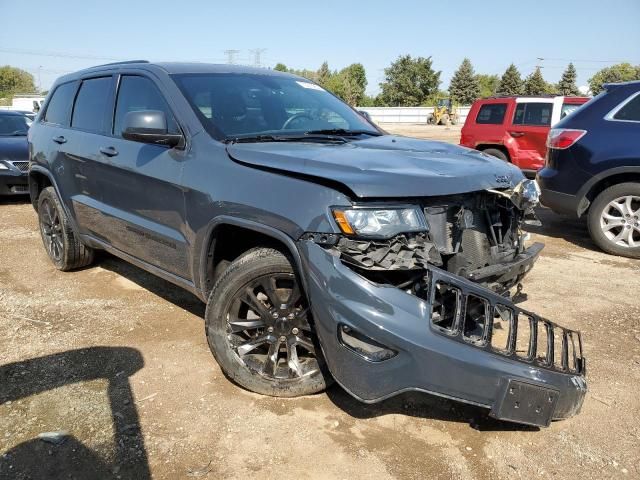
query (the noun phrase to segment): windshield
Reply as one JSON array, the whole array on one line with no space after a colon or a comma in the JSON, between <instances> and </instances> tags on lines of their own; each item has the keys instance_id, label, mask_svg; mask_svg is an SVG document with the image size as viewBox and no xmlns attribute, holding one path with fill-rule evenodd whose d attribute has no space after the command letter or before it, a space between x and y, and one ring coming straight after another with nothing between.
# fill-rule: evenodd
<instances>
[{"instance_id":1,"label":"windshield","mask_svg":"<svg viewBox=\"0 0 640 480\"><path fill-rule=\"evenodd\" d=\"M355 133L377 135L381 134L366 119L321 87L309 81L293 77L253 74L223 73L217 74L185 74L172 76L209 133L218 140L264 135L302 135L310 133L342 134Z\"/></svg>"},{"instance_id":2,"label":"windshield","mask_svg":"<svg viewBox=\"0 0 640 480\"><path fill-rule=\"evenodd\" d=\"M0 136L26 136L27 134L29 125L28 125L26 117L19 115L0 115Z\"/></svg>"}]
</instances>

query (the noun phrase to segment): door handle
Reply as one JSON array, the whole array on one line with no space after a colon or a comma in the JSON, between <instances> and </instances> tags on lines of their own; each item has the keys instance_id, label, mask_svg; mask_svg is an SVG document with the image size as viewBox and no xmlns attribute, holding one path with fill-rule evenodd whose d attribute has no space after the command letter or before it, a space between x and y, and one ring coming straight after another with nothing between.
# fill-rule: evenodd
<instances>
[{"instance_id":1,"label":"door handle","mask_svg":"<svg viewBox=\"0 0 640 480\"><path fill-rule=\"evenodd\" d=\"M517 138L524 136L525 134L524 132L514 131L510 131L509 133L512 137Z\"/></svg>"},{"instance_id":2,"label":"door handle","mask_svg":"<svg viewBox=\"0 0 640 480\"><path fill-rule=\"evenodd\" d=\"M99 150L101 153L107 156L112 157L118 155L118 151L113 147L101 147Z\"/></svg>"},{"instance_id":3,"label":"door handle","mask_svg":"<svg viewBox=\"0 0 640 480\"><path fill-rule=\"evenodd\" d=\"M64 136L58 136L51 139L55 142L59 144L63 144L66 143L67 140L66 139Z\"/></svg>"}]
</instances>

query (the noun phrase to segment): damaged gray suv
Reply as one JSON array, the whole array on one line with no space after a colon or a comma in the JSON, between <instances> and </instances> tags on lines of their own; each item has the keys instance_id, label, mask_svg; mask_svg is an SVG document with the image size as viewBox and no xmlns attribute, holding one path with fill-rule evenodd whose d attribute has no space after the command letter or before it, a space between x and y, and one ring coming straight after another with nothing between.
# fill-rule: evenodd
<instances>
[{"instance_id":1,"label":"damaged gray suv","mask_svg":"<svg viewBox=\"0 0 640 480\"><path fill-rule=\"evenodd\" d=\"M526 180L517 168L482 153L452 145L388 135L323 88L307 79L269 70L199 64L155 64L139 61L99 66L58 79L30 132L30 190L46 251L57 268L66 271L91 264L95 250L105 250L192 292L206 302L206 335L214 356L228 377L251 391L274 396L297 396L319 392L334 380L362 402L376 402L412 389L484 407L496 418L539 426L578 413L586 391L585 368L580 335L517 307L508 296L535 263L543 245L527 245L521 226L532 217L539 193L535 182Z\"/></svg>"}]
</instances>

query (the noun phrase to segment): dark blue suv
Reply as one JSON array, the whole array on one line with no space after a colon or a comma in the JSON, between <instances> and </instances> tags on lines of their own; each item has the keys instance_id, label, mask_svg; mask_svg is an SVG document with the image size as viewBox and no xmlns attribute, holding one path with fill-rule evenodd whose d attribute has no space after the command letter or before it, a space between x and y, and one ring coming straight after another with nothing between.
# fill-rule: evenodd
<instances>
[{"instance_id":1,"label":"dark blue suv","mask_svg":"<svg viewBox=\"0 0 640 480\"><path fill-rule=\"evenodd\" d=\"M589 231L594 242L606 252L640 259L640 142L640 81L605 85L605 90L582 107L563 119L550 131L547 142L548 150L546 167L539 172L537 179L542 191L542 203L557 212L587 217Z\"/></svg>"}]
</instances>

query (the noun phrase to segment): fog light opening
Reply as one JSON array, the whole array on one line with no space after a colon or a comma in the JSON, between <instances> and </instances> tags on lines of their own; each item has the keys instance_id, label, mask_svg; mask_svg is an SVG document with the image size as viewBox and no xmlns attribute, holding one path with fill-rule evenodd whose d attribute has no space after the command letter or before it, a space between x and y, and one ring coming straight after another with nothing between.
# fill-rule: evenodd
<instances>
[{"instance_id":1,"label":"fog light opening","mask_svg":"<svg viewBox=\"0 0 640 480\"><path fill-rule=\"evenodd\" d=\"M391 358L397 355L397 352L357 331L346 325L338 325L338 337L341 344L350 350L369 361L374 362L380 362Z\"/></svg>"}]
</instances>

